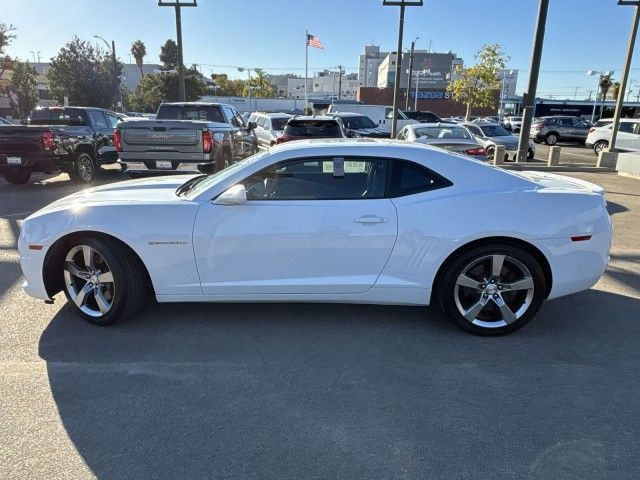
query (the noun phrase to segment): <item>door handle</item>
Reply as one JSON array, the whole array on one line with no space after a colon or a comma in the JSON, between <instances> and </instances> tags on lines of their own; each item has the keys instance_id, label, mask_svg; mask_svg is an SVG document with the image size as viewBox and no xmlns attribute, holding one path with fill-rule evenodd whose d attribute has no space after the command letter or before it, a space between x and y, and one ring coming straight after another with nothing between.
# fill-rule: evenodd
<instances>
[{"instance_id":1,"label":"door handle","mask_svg":"<svg viewBox=\"0 0 640 480\"><path fill-rule=\"evenodd\" d=\"M387 220L385 218L374 216L376 215L364 215L355 219L353 220L357 223L364 224L375 224L386 223Z\"/></svg>"}]
</instances>

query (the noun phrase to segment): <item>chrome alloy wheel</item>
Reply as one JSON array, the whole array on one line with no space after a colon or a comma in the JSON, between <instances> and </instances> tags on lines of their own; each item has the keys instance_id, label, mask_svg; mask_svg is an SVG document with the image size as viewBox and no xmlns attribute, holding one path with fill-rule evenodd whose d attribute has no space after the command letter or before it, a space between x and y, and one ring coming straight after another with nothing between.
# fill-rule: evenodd
<instances>
[{"instance_id":1,"label":"chrome alloy wheel","mask_svg":"<svg viewBox=\"0 0 640 480\"><path fill-rule=\"evenodd\" d=\"M89 182L93 179L94 175L94 165L92 159L88 156L82 156L78 161L78 174L84 182Z\"/></svg>"},{"instance_id":2,"label":"chrome alloy wheel","mask_svg":"<svg viewBox=\"0 0 640 480\"><path fill-rule=\"evenodd\" d=\"M457 278L454 293L454 298L457 309L466 320L475 325L487 328L499 328L510 324L522 317L529 308L534 296L534 282L531 274L527 267L513 257L500 254L493 254L476 259L465 267Z\"/></svg>"},{"instance_id":3,"label":"chrome alloy wheel","mask_svg":"<svg viewBox=\"0 0 640 480\"><path fill-rule=\"evenodd\" d=\"M77 307L84 313L93 317L100 317L104 315L111 309L115 291L115 285L112 272L104 259L96 249L86 245L76 245L67 254L64 264L64 276L65 286L70 297Z\"/></svg>"}]
</instances>

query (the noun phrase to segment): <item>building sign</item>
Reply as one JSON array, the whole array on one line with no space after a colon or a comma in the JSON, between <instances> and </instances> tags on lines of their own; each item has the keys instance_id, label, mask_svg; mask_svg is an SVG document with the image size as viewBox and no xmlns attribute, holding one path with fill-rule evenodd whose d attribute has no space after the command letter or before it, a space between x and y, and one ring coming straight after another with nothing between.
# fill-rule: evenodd
<instances>
[{"instance_id":1,"label":"building sign","mask_svg":"<svg viewBox=\"0 0 640 480\"><path fill-rule=\"evenodd\" d=\"M452 93L447 91L417 91L417 97L418 99L433 100L448 100L452 99ZM415 98L416 94L415 89L410 92L410 98Z\"/></svg>"},{"instance_id":2,"label":"building sign","mask_svg":"<svg viewBox=\"0 0 640 480\"><path fill-rule=\"evenodd\" d=\"M452 54L444 53L420 53L416 52L414 56L414 72L420 72L418 76L420 88L421 87L445 90L451 78L452 68L452 64L454 57ZM408 61L408 54L404 56Z\"/></svg>"}]
</instances>

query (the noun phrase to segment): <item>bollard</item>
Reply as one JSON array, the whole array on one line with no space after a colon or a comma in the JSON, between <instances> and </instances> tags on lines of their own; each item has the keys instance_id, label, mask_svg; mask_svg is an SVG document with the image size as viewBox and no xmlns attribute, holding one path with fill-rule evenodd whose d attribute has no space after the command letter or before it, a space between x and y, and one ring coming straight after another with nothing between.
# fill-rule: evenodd
<instances>
[{"instance_id":1,"label":"bollard","mask_svg":"<svg viewBox=\"0 0 640 480\"><path fill-rule=\"evenodd\" d=\"M505 147L501 145L496 145L494 152L493 161L494 165L500 165L504 164L505 151Z\"/></svg>"},{"instance_id":2,"label":"bollard","mask_svg":"<svg viewBox=\"0 0 640 480\"><path fill-rule=\"evenodd\" d=\"M616 168L617 160L617 152L608 150L604 150L599 153L597 167Z\"/></svg>"},{"instance_id":3,"label":"bollard","mask_svg":"<svg viewBox=\"0 0 640 480\"><path fill-rule=\"evenodd\" d=\"M550 147L548 162L548 166L557 166L561 163L560 162L561 147L557 146Z\"/></svg>"}]
</instances>

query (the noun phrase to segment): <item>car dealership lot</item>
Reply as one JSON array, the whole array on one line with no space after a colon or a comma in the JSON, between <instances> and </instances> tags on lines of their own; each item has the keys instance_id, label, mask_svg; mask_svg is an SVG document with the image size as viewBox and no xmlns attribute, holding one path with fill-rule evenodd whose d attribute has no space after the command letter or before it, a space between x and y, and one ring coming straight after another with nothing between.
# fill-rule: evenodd
<instances>
[{"instance_id":1,"label":"car dealership lot","mask_svg":"<svg viewBox=\"0 0 640 480\"><path fill-rule=\"evenodd\" d=\"M640 334L640 181L611 174L570 174L604 186L614 224L612 262L606 274L592 290L546 303L534 320L521 331L502 338L482 338L464 334L434 309L345 305L246 304L155 305L134 319L107 329L92 326L78 319L59 297L51 306L23 295L16 243L21 220L37 208L78 189L64 175L35 178L36 182L20 188L0 182L0 379L2 432L0 436L0 478L100 477L105 478L186 477L205 478L637 478L640 467L640 388L638 339ZM103 181L121 179L119 172L109 171Z\"/></svg>"}]
</instances>

